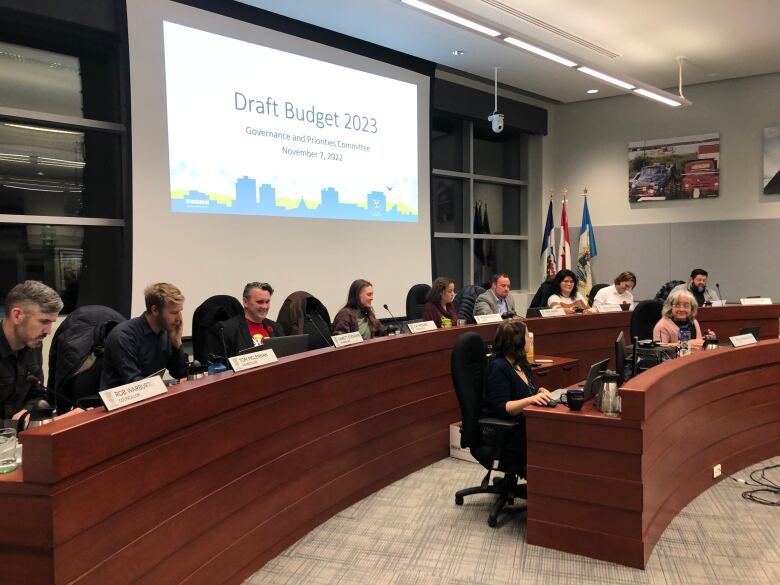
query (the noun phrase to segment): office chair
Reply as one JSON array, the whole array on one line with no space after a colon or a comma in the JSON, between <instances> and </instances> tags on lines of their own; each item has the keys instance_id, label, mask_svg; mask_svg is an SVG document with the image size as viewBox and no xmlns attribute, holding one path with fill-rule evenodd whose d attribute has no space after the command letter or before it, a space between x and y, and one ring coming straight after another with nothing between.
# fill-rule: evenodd
<instances>
[{"instance_id":1,"label":"office chair","mask_svg":"<svg viewBox=\"0 0 780 585\"><path fill-rule=\"evenodd\" d=\"M664 284L659 290L656 294L654 298L659 301L663 303L673 289L681 284L685 284L685 281L677 280L671 280Z\"/></svg>"},{"instance_id":2,"label":"office chair","mask_svg":"<svg viewBox=\"0 0 780 585\"><path fill-rule=\"evenodd\" d=\"M224 353L219 342L214 339L213 328L219 322L243 313L243 306L237 299L229 295L215 295L207 299L194 310L192 321L192 342L194 359L203 364L208 364L211 360L211 354L220 356Z\"/></svg>"},{"instance_id":3,"label":"office chair","mask_svg":"<svg viewBox=\"0 0 780 585\"><path fill-rule=\"evenodd\" d=\"M479 285L469 285L457 292L454 303L459 319L463 319L468 323L475 323L473 312L477 297L487 290Z\"/></svg>"},{"instance_id":4,"label":"office chair","mask_svg":"<svg viewBox=\"0 0 780 585\"><path fill-rule=\"evenodd\" d=\"M306 291L295 291L289 295L282 304L278 314L277 320L288 335L309 334L309 350L327 347L331 344L330 340L331 320L327 310L321 301Z\"/></svg>"},{"instance_id":5,"label":"office chair","mask_svg":"<svg viewBox=\"0 0 780 585\"><path fill-rule=\"evenodd\" d=\"M588 303L590 307L593 307L593 303L596 295L600 290L610 285L601 283L600 283L601 284L596 284L592 286L591 290L588 296Z\"/></svg>"},{"instance_id":6,"label":"office chair","mask_svg":"<svg viewBox=\"0 0 780 585\"><path fill-rule=\"evenodd\" d=\"M637 337L641 340L648 339L652 339L654 326L661 318L663 303L657 300L641 300L636 306L631 316L630 327L630 334L632 339Z\"/></svg>"},{"instance_id":7,"label":"office chair","mask_svg":"<svg viewBox=\"0 0 780 585\"><path fill-rule=\"evenodd\" d=\"M508 431L518 429L520 425L517 421L481 417L481 401L487 365L484 343L478 333L470 332L462 335L457 339L451 355L451 376L460 407L462 420L461 433L461 447L468 448L472 456L486 469L487 473L479 486L463 489L456 492L455 499L456 505L462 505L465 496L476 494L494 494L498 496L491 509L487 524L494 528L497 524L497 518L505 505L512 504L516 496L525 498L525 486L517 486L520 464L501 459L505 440L509 435ZM504 471L504 477L490 484L493 471Z\"/></svg>"},{"instance_id":8,"label":"office chair","mask_svg":"<svg viewBox=\"0 0 780 585\"><path fill-rule=\"evenodd\" d=\"M409 290L406 299L406 320L420 319L422 315L423 309L427 301L427 297L431 290L431 286L426 284L415 284Z\"/></svg>"},{"instance_id":9,"label":"office chair","mask_svg":"<svg viewBox=\"0 0 780 585\"><path fill-rule=\"evenodd\" d=\"M553 279L549 279L541 283L534 296L529 304L529 309L536 308L536 309L543 308L547 308L548 300L553 293L554 289L553 283ZM537 316L539 315L527 315L525 316Z\"/></svg>"}]
</instances>

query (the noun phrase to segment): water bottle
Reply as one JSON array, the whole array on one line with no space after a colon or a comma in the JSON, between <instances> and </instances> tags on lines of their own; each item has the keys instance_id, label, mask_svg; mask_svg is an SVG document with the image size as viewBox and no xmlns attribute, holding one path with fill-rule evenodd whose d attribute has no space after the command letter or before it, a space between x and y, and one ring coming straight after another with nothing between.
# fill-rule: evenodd
<instances>
[{"instance_id":1,"label":"water bottle","mask_svg":"<svg viewBox=\"0 0 780 585\"><path fill-rule=\"evenodd\" d=\"M684 356L690 354L689 343L691 337L690 330L686 329L680 329L678 332L678 356Z\"/></svg>"},{"instance_id":2,"label":"water bottle","mask_svg":"<svg viewBox=\"0 0 780 585\"><path fill-rule=\"evenodd\" d=\"M529 363L534 363L534 335L532 332L528 332L528 344L526 348L526 358Z\"/></svg>"},{"instance_id":3,"label":"water bottle","mask_svg":"<svg viewBox=\"0 0 780 585\"><path fill-rule=\"evenodd\" d=\"M209 365L208 370L209 375L215 374L227 371L227 366L220 362L214 362Z\"/></svg>"}]
</instances>

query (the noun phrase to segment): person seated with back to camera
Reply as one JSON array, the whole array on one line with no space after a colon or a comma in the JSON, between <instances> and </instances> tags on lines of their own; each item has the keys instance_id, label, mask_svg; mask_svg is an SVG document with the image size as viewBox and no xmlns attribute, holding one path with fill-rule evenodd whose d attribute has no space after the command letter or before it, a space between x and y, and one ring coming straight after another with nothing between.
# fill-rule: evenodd
<instances>
[{"instance_id":1,"label":"person seated with back to camera","mask_svg":"<svg viewBox=\"0 0 780 585\"><path fill-rule=\"evenodd\" d=\"M526 349L530 344L527 326L522 320L502 321L497 327L493 344L493 357L488 366L485 387L482 400L482 416L517 421L520 425L510 431L511 435L506 439L504 457L521 467L520 475L525 476L526 454L525 422L522 410L531 405L546 405L551 399L551 393L545 388L539 387L526 356Z\"/></svg>"},{"instance_id":2,"label":"person seated with back to camera","mask_svg":"<svg viewBox=\"0 0 780 585\"><path fill-rule=\"evenodd\" d=\"M425 305L422 312L422 321L433 321L438 329L446 324L448 326L457 324L458 318L456 309L453 302L455 295L455 284L453 280L446 277L439 277L434 280Z\"/></svg>"},{"instance_id":3,"label":"person seated with back to camera","mask_svg":"<svg viewBox=\"0 0 780 585\"><path fill-rule=\"evenodd\" d=\"M376 317L372 308L374 292L372 283L363 279L357 279L350 285L346 305L335 315L332 326L332 333L336 335L358 331L363 339L367 339L384 335L384 327Z\"/></svg>"},{"instance_id":4,"label":"person seated with back to camera","mask_svg":"<svg viewBox=\"0 0 780 585\"><path fill-rule=\"evenodd\" d=\"M556 276L552 283L553 293L548 299L548 308L554 308L559 307L563 309L566 314L584 313L590 313L595 312L589 306L586 298L578 290L578 279L576 275L572 270L564 269L557 272Z\"/></svg>"},{"instance_id":5,"label":"person seated with back to camera","mask_svg":"<svg viewBox=\"0 0 780 585\"><path fill-rule=\"evenodd\" d=\"M633 295L631 291L636 287L636 277L634 272L626 271L619 274L614 280L614 284L600 289L595 295L593 303L593 308L595 309L602 305L609 304L621 305L626 303L631 304L633 301Z\"/></svg>"},{"instance_id":6,"label":"person seated with back to camera","mask_svg":"<svg viewBox=\"0 0 780 585\"><path fill-rule=\"evenodd\" d=\"M698 308L698 304L692 293L682 289L672 291L667 298L662 309L662 317L655 326L653 330L653 340L668 344L678 344L679 331L688 331L690 335L690 347L701 348L704 342L699 323L695 318ZM714 335L713 330L708 330L706 335Z\"/></svg>"}]
</instances>

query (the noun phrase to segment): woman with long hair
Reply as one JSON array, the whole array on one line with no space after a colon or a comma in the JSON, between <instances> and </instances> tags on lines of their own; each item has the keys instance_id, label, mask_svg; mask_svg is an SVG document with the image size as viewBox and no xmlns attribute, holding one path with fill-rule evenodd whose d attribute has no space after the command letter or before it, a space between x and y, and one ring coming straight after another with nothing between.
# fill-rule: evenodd
<instances>
[{"instance_id":1,"label":"woman with long hair","mask_svg":"<svg viewBox=\"0 0 780 585\"><path fill-rule=\"evenodd\" d=\"M455 295L455 284L452 279L445 277L439 277L434 280L428 296L427 302L424 306L422 313L422 321L433 321L438 329L445 325L456 325L458 318L456 309L453 302Z\"/></svg>"},{"instance_id":2,"label":"woman with long hair","mask_svg":"<svg viewBox=\"0 0 780 585\"><path fill-rule=\"evenodd\" d=\"M333 334L340 334L358 331L365 340L383 334L384 328L375 315L372 307L374 292L372 283L363 279L357 279L350 286L348 293L346 305L338 312L334 318L332 329Z\"/></svg>"},{"instance_id":3,"label":"woman with long hair","mask_svg":"<svg viewBox=\"0 0 780 585\"><path fill-rule=\"evenodd\" d=\"M552 284L553 293L548 299L548 308L554 308L559 307L563 309L566 314L572 314L586 312L594 312L589 306L587 300L582 294L578 292L578 279L576 275L572 270L564 269L557 272L556 276Z\"/></svg>"}]
</instances>

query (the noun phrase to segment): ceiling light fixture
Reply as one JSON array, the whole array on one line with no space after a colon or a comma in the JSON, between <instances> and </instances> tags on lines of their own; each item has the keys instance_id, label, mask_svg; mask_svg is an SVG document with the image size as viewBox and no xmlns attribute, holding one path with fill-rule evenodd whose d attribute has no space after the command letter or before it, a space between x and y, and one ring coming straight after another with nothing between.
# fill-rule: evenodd
<instances>
[{"instance_id":1,"label":"ceiling light fixture","mask_svg":"<svg viewBox=\"0 0 780 585\"><path fill-rule=\"evenodd\" d=\"M649 98L673 107L678 107L684 104L675 100L650 91L642 88L638 88L634 90L634 92L644 97Z\"/></svg>"},{"instance_id":2,"label":"ceiling light fixture","mask_svg":"<svg viewBox=\"0 0 780 585\"><path fill-rule=\"evenodd\" d=\"M50 128L46 128L26 125L20 124L9 123L5 123L5 126L23 129L46 132L55 133L77 135L83 134L82 132L63 130Z\"/></svg>"},{"instance_id":3,"label":"ceiling light fixture","mask_svg":"<svg viewBox=\"0 0 780 585\"><path fill-rule=\"evenodd\" d=\"M408 5L470 29L492 37L502 36L500 32L452 13L418 0L402 0L402 2Z\"/></svg>"},{"instance_id":4,"label":"ceiling light fixture","mask_svg":"<svg viewBox=\"0 0 780 585\"><path fill-rule=\"evenodd\" d=\"M597 89L590 89L586 91L586 93L591 94L595 94L599 92L599 90Z\"/></svg>"},{"instance_id":5,"label":"ceiling light fixture","mask_svg":"<svg viewBox=\"0 0 780 585\"><path fill-rule=\"evenodd\" d=\"M627 90L633 90L636 86L588 67L583 66L576 69L581 72L599 79Z\"/></svg>"},{"instance_id":6,"label":"ceiling light fixture","mask_svg":"<svg viewBox=\"0 0 780 585\"><path fill-rule=\"evenodd\" d=\"M452 55L457 56L461 56L465 54L465 51L457 49L456 49L452 51Z\"/></svg>"},{"instance_id":7,"label":"ceiling light fixture","mask_svg":"<svg viewBox=\"0 0 780 585\"><path fill-rule=\"evenodd\" d=\"M508 43L515 46L558 63L568 67L576 67L577 63L568 59L536 46L512 37L507 37L502 40Z\"/></svg>"}]
</instances>

